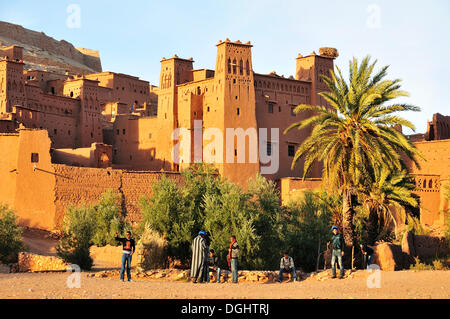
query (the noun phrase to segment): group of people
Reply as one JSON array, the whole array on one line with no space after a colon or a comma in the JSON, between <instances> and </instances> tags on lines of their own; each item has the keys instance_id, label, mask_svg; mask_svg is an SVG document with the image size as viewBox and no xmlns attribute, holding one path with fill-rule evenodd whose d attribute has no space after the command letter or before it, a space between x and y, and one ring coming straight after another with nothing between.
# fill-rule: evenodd
<instances>
[{"instance_id":1,"label":"group of people","mask_svg":"<svg viewBox=\"0 0 450 319\"><path fill-rule=\"evenodd\" d=\"M192 243L192 247L191 278L193 283L202 282L210 282L210 277L209 275L211 272L216 273L216 280L219 284L221 276L221 269L218 265L218 258L215 254L214 250L209 248L209 242L207 233L203 231L200 231ZM227 256L228 266L232 273L232 283L238 283L238 266L239 246L234 235L230 237L230 242Z\"/></svg>"},{"instance_id":2,"label":"group of people","mask_svg":"<svg viewBox=\"0 0 450 319\"><path fill-rule=\"evenodd\" d=\"M193 241L192 246L192 258L190 275L193 283L204 282L210 282L210 273L216 273L216 282L220 283L221 273L222 269L218 265L218 258L215 254L215 251L209 247L209 235L204 231L200 231ZM336 264L339 264L340 272L340 279L344 278L345 270L343 264L344 249L345 245L343 237L339 232L338 226L334 225L331 229L333 235L330 242L332 250L331 267L332 265L332 278L336 278ZM131 237L131 232L128 231L125 238L118 237L116 232L115 240L122 243L122 252L123 250L120 276L120 280L124 281L125 270L126 272L128 281L131 281L131 262L132 256L135 250L135 241ZM235 236L231 236L228 249L227 260L229 269L231 270L233 283L238 283L238 268L239 246ZM282 277L284 273L290 273L294 282L298 280L293 258L289 254L286 250L280 261L280 269L278 278L278 282L282 283ZM366 264L368 269L373 258L374 250L366 244L360 246Z\"/></svg>"}]
</instances>

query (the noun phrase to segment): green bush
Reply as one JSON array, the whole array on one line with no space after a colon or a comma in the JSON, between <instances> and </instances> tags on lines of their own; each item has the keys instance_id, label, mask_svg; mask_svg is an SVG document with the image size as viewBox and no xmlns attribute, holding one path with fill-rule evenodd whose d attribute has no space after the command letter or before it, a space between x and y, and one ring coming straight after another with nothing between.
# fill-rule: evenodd
<instances>
[{"instance_id":1,"label":"green bush","mask_svg":"<svg viewBox=\"0 0 450 319\"><path fill-rule=\"evenodd\" d=\"M92 206L95 216L96 230L92 240L94 245L101 247L107 245L117 245L115 238L115 233L121 233L125 230L130 230L131 226L125 222L121 207L122 199L121 195L110 189L104 193L97 204Z\"/></svg>"},{"instance_id":2,"label":"green bush","mask_svg":"<svg viewBox=\"0 0 450 319\"><path fill-rule=\"evenodd\" d=\"M87 270L91 269L93 262L89 249L92 244L92 240L96 231L95 211L92 207L80 206L79 207L71 206L67 209L63 222L62 233L62 237L57 247L56 246L57 253L63 260L72 264L76 264L81 268Z\"/></svg>"},{"instance_id":3,"label":"green bush","mask_svg":"<svg viewBox=\"0 0 450 319\"><path fill-rule=\"evenodd\" d=\"M184 207L183 198L176 182L164 176L152 187L153 196L150 198L142 197L140 201L140 206L143 220L140 226L140 233L142 233L145 225L147 224L165 238L168 242L168 255L179 258L183 262L187 260L189 253L189 245L192 235L194 224L193 220Z\"/></svg>"},{"instance_id":4,"label":"green bush","mask_svg":"<svg viewBox=\"0 0 450 319\"><path fill-rule=\"evenodd\" d=\"M326 250L326 243L330 240L331 234L330 229L333 223L333 209L330 204L332 200L326 193L307 191L304 195L301 200L289 203L286 209L286 219L283 241L285 244L285 249L289 250L294 259L295 263L305 271L315 271L317 263L318 253Z\"/></svg>"},{"instance_id":5,"label":"green bush","mask_svg":"<svg viewBox=\"0 0 450 319\"><path fill-rule=\"evenodd\" d=\"M184 266L189 264L191 256L191 244L200 229L210 233L210 245L215 251L221 267L227 267L226 256L228 252L230 236L235 235L240 247L239 268L244 269L277 269L284 250L290 250L298 265L304 269L315 269L317 257L318 241L322 241L319 249L323 250L330 235L329 229L336 212L337 202L333 201L325 193L307 193L304 200L292 205L285 210L281 206L278 190L274 182L270 181L259 175L249 180L247 190L215 175L214 171L207 166L196 166L184 172L185 181L182 187L165 176L153 186L151 198L143 197L140 202L143 220L140 226L141 231L147 224L168 242L168 256L172 259L180 260Z\"/></svg>"},{"instance_id":6,"label":"green bush","mask_svg":"<svg viewBox=\"0 0 450 319\"><path fill-rule=\"evenodd\" d=\"M22 250L24 246L22 239L22 228L17 225L17 219L14 213L8 206L4 205L0 205L0 262L5 263L12 263L17 261L18 252Z\"/></svg>"},{"instance_id":7,"label":"green bush","mask_svg":"<svg viewBox=\"0 0 450 319\"><path fill-rule=\"evenodd\" d=\"M205 196L204 202L206 217L204 229L209 232L211 236L211 242L210 247L214 249L218 256L221 266L225 267L227 263L226 258L230 241L230 236L235 235L240 248L239 262L240 268L247 269L254 269L259 267L258 261L262 247L261 244L261 237L256 233L255 222L258 218L258 212L250 201L251 195L234 184L225 180L219 185L220 193Z\"/></svg>"},{"instance_id":8,"label":"green bush","mask_svg":"<svg viewBox=\"0 0 450 319\"><path fill-rule=\"evenodd\" d=\"M144 226L144 230L137 243L136 248L139 253L137 263L138 261L138 269L141 271L145 271L151 269L161 269L167 267L167 248L168 244L166 240L157 232L150 228L148 224Z\"/></svg>"}]
</instances>

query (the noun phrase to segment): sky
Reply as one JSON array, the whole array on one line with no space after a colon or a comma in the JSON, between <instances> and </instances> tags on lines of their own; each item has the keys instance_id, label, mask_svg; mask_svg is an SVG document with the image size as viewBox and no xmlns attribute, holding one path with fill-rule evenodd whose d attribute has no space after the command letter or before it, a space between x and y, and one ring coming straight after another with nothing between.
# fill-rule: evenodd
<instances>
[{"instance_id":1,"label":"sky","mask_svg":"<svg viewBox=\"0 0 450 319\"><path fill-rule=\"evenodd\" d=\"M104 71L110 71L137 76L158 86L161 58L176 55L183 58L194 57L194 68L215 68L216 43L227 38L252 43L253 70L258 73L268 73L274 71L285 76L294 75L297 54L307 55L325 46L337 48L340 55L334 62L345 74L352 56L361 59L368 54L376 61L378 67L389 65L387 79L402 79L402 89L409 92L410 96L397 101L419 106L421 111L401 114L416 126L416 132L425 133L427 120L431 120L434 113L450 115L449 103L444 96L450 92L450 64L447 60L450 56L450 0L417 1L391 0L328 0L314 1L292 0L219 0L165 1L71 0L48 1L0 0L0 20L22 25L26 28L41 32L58 40L66 40L75 46L99 50ZM405 130L408 135L413 131Z\"/></svg>"}]
</instances>

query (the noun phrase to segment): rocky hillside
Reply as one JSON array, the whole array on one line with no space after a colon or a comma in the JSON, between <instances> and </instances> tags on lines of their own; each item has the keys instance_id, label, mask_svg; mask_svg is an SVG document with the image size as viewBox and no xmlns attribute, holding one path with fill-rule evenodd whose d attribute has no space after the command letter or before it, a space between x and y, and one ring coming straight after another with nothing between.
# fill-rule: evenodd
<instances>
[{"instance_id":1,"label":"rocky hillside","mask_svg":"<svg viewBox=\"0 0 450 319\"><path fill-rule=\"evenodd\" d=\"M0 21L0 48L12 45L17 45L24 48L24 60L26 69L36 69L52 71L63 74L67 71L71 73L82 74L97 72L102 72L101 62L98 51L82 48L76 48L70 43L64 40L58 41L42 32L33 31L22 27L22 26Z\"/></svg>"}]
</instances>

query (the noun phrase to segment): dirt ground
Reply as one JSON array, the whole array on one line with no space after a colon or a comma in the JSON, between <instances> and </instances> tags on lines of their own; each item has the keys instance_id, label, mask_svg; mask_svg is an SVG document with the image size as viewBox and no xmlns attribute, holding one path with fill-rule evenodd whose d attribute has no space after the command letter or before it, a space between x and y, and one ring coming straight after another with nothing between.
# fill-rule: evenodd
<instances>
[{"instance_id":1,"label":"dirt ground","mask_svg":"<svg viewBox=\"0 0 450 319\"><path fill-rule=\"evenodd\" d=\"M450 299L450 271L400 271L394 272L380 271L380 288L368 288L367 279L371 274L363 270L355 272L352 278L340 279L328 279L320 282L315 278L308 278L299 282L258 284L252 283L241 283L237 284L225 283L192 284L187 282L159 281L141 281L137 279L131 282L123 282L113 278L101 278L91 277L85 272L81 273L80 282L81 288L67 288L68 273L22 273L0 274L0 299L92 299L122 299L126 298L137 299L238 299L307 299L314 298L325 299L329 298L338 299L390 299L394 298L403 299L412 299L416 298L425 299Z\"/></svg>"}]
</instances>

